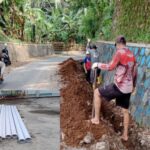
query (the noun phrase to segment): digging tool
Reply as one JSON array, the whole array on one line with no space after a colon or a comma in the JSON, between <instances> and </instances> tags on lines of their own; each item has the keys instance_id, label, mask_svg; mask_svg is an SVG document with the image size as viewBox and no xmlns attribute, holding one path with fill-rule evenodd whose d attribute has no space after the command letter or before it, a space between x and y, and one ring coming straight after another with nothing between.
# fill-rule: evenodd
<instances>
[{"instance_id":1,"label":"digging tool","mask_svg":"<svg viewBox=\"0 0 150 150\"><path fill-rule=\"evenodd\" d=\"M92 111L92 118L94 118L95 109L94 108L94 92L96 88L97 84L97 68L95 68L94 71L94 76L93 89L93 98Z\"/></svg>"}]
</instances>

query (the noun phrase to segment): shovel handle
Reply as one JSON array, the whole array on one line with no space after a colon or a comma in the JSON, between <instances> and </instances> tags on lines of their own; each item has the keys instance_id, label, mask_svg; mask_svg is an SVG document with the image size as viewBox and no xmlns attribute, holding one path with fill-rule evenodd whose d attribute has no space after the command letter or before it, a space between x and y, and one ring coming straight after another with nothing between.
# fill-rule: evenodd
<instances>
[{"instance_id":1,"label":"shovel handle","mask_svg":"<svg viewBox=\"0 0 150 150\"><path fill-rule=\"evenodd\" d=\"M96 88L97 76L97 68L95 68L94 71L94 79L93 86L93 90L97 89Z\"/></svg>"}]
</instances>

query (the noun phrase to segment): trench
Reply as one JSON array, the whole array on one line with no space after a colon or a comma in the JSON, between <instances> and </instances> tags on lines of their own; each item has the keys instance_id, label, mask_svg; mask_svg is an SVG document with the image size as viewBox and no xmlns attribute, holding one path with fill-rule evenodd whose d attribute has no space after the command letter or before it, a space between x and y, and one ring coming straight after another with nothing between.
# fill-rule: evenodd
<instances>
[{"instance_id":1,"label":"trench","mask_svg":"<svg viewBox=\"0 0 150 150\"><path fill-rule=\"evenodd\" d=\"M109 142L110 150L139 150L144 148L140 144L137 138L138 132L137 125L130 115L129 135L129 139L126 143L119 138L123 129L123 117L120 108L115 106L115 101L110 102L102 101L102 107L101 114L102 118L99 125L93 125L88 121L91 117L92 108L93 94L93 90L91 85L86 81L84 72L80 62L76 61L70 58L59 65L59 73L61 76L61 81L63 85L61 91L60 114L61 141L60 148L61 146L61 150L70 150L75 148L78 149L83 148L87 150L92 150L91 146L104 139ZM81 142L88 133L90 133L93 137L90 143Z\"/></svg>"}]
</instances>

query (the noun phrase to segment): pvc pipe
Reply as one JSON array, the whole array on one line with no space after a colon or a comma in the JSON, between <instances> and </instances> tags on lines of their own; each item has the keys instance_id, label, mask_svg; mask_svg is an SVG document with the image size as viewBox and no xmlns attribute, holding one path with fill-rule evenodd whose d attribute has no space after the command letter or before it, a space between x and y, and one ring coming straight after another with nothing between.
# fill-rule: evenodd
<instances>
[{"instance_id":1,"label":"pvc pipe","mask_svg":"<svg viewBox=\"0 0 150 150\"><path fill-rule=\"evenodd\" d=\"M11 123L10 125L9 114L9 107L7 106L5 106L5 114L7 115L5 115L6 129L6 138L11 138L11 125L10 127Z\"/></svg>"},{"instance_id":2,"label":"pvc pipe","mask_svg":"<svg viewBox=\"0 0 150 150\"><path fill-rule=\"evenodd\" d=\"M18 140L20 143L29 142L31 141L31 137L28 132L28 131L25 126L17 109L16 106L10 106L0 105L0 139L8 138L13 137L18 137Z\"/></svg>"},{"instance_id":3,"label":"pvc pipe","mask_svg":"<svg viewBox=\"0 0 150 150\"><path fill-rule=\"evenodd\" d=\"M0 140L2 140L2 129L3 131L2 126L2 122L3 122L2 118L3 112L3 107L5 106L1 105L0 118Z\"/></svg>"},{"instance_id":4,"label":"pvc pipe","mask_svg":"<svg viewBox=\"0 0 150 150\"><path fill-rule=\"evenodd\" d=\"M2 112L1 121L1 132L2 134L1 135L2 139L6 138L6 132L5 134L6 127L5 123L6 125L5 118L5 112L6 114L5 110L5 106L3 104L2 108Z\"/></svg>"},{"instance_id":5,"label":"pvc pipe","mask_svg":"<svg viewBox=\"0 0 150 150\"><path fill-rule=\"evenodd\" d=\"M18 110L17 110L16 106L14 106L14 110L16 114L16 116L18 119L19 124L22 130L22 132L26 141L26 142L30 142L31 138L31 136L30 136L28 131L26 127L25 126L25 125L22 120L20 115L19 114Z\"/></svg>"},{"instance_id":6,"label":"pvc pipe","mask_svg":"<svg viewBox=\"0 0 150 150\"><path fill-rule=\"evenodd\" d=\"M2 118L1 120L2 116L2 105L0 105L0 140L2 137Z\"/></svg>"},{"instance_id":7,"label":"pvc pipe","mask_svg":"<svg viewBox=\"0 0 150 150\"><path fill-rule=\"evenodd\" d=\"M11 109L11 106L8 106L9 110L8 108L9 112L9 118L11 130L11 134L13 138L17 138L17 133L14 121L13 116Z\"/></svg>"},{"instance_id":8,"label":"pvc pipe","mask_svg":"<svg viewBox=\"0 0 150 150\"><path fill-rule=\"evenodd\" d=\"M25 138L22 132L22 130L19 123L18 119L15 112L14 106L11 106L11 109L14 121L15 124L18 137L18 141L21 143L23 143L25 140Z\"/></svg>"}]
</instances>

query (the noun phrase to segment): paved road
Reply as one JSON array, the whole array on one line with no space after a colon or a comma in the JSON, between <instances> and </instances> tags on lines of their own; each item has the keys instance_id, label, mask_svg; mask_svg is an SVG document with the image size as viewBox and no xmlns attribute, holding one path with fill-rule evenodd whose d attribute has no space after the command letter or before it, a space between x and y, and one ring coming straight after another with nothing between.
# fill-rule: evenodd
<instances>
[{"instance_id":1,"label":"paved road","mask_svg":"<svg viewBox=\"0 0 150 150\"><path fill-rule=\"evenodd\" d=\"M17 139L7 139L0 142L0 150L60 150L60 117L59 112L60 114L59 98L46 98L42 99L15 99L0 101L0 104L3 104L16 105L29 132L32 138L32 142L31 143L27 143L21 144L17 143Z\"/></svg>"},{"instance_id":2,"label":"paved road","mask_svg":"<svg viewBox=\"0 0 150 150\"><path fill-rule=\"evenodd\" d=\"M0 90L44 90L49 90L52 92L59 92L59 86L58 82L59 78L57 74L58 68L58 64L63 61L67 59L70 56L53 56L48 59L39 60L25 65L17 68L5 77L5 81L0 85Z\"/></svg>"}]
</instances>

